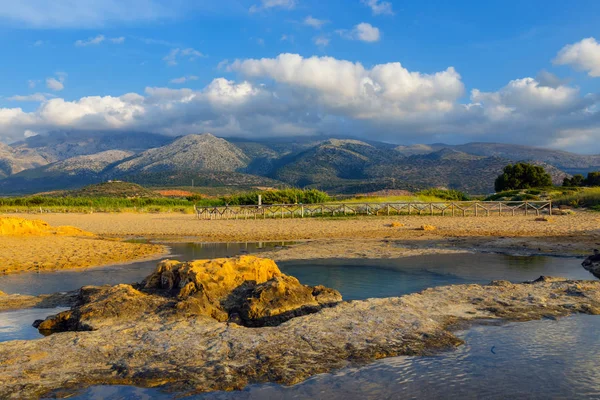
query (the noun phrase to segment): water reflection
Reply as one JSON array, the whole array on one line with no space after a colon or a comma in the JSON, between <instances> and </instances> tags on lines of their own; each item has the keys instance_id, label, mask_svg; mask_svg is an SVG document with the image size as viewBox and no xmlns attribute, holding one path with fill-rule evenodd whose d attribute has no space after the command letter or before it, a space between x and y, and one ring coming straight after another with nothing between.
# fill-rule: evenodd
<instances>
[{"instance_id":1,"label":"water reflection","mask_svg":"<svg viewBox=\"0 0 600 400\"><path fill-rule=\"evenodd\" d=\"M51 309L29 309L1 312L0 313L0 342L15 340L26 340L39 338L41 336L37 329L32 327L32 323L38 319L44 319L48 316L67 310L67 308L53 308Z\"/></svg>"},{"instance_id":2,"label":"water reflection","mask_svg":"<svg viewBox=\"0 0 600 400\"><path fill-rule=\"evenodd\" d=\"M502 326L479 326L461 334L467 343L455 351L434 357L399 357L382 360L360 368L348 368L332 374L323 374L291 387L268 384L251 386L240 392L217 392L187 398L208 400L251 399L330 399L334 400L375 399L495 399L517 398L538 399L560 398L569 399L600 398L600 376L597 372L600 367L600 337L597 333L600 329L600 316L577 315L557 321L549 320L510 324ZM95 386L72 398L83 400L98 399L171 399L174 395L164 393L157 389Z\"/></svg>"}]
</instances>

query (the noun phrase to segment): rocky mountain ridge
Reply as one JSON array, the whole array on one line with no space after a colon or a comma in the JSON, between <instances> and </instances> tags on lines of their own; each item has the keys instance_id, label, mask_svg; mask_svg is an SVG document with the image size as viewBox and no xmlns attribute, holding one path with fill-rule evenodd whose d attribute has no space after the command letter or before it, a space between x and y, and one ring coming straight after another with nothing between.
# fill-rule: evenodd
<instances>
[{"instance_id":1,"label":"rocky mountain ridge","mask_svg":"<svg viewBox=\"0 0 600 400\"><path fill-rule=\"evenodd\" d=\"M72 135L59 133L45 137L34 137L10 146L0 144L0 194L26 193L71 188L112 179L116 179L156 186L187 186L193 181L200 186L271 186L287 185L322 189L335 193L352 193L391 189L417 190L432 187L452 188L478 194L492 192L494 179L506 164L518 161L532 162L544 166L552 176L555 184L560 184L569 171L600 170L600 156L589 156L531 147L488 143L470 143L462 145L425 145L397 146L386 143L327 137L314 137L259 140L218 138L211 134L195 134L173 138L154 134L119 133L78 133Z\"/></svg>"}]
</instances>

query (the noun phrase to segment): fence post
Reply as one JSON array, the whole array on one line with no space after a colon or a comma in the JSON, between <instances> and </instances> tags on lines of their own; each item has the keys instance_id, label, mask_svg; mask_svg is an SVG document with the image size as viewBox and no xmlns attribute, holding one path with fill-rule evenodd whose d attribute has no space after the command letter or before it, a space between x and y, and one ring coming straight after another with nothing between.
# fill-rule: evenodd
<instances>
[{"instance_id":1,"label":"fence post","mask_svg":"<svg viewBox=\"0 0 600 400\"><path fill-rule=\"evenodd\" d=\"M549 203L549 215L552 215L552 210L553 212L552 207L552 200L550 200Z\"/></svg>"}]
</instances>

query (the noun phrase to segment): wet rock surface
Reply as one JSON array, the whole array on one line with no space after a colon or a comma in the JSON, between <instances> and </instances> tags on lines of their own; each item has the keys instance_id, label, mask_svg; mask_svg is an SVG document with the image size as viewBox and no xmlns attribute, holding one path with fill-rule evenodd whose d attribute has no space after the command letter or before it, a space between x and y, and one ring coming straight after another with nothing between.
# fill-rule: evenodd
<instances>
[{"instance_id":1,"label":"wet rock surface","mask_svg":"<svg viewBox=\"0 0 600 400\"><path fill-rule=\"evenodd\" d=\"M458 326L463 327L481 320L523 321L564 316L573 313L600 314L600 281L575 281L545 277L529 283L515 284L505 281L495 281L488 285L459 285L434 288L402 297L337 303L336 291L320 287L299 287L294 278L283 275L260 278L256 281L245 281L227 293L215 281L210 284L187 279L194 274L175 275L187 278L172 285L162 279L164 271L190 271L198 268L171 268L162 270L136 288L130 285L81 289L75 308L50 320L62 329L74 326L81 331L56 333L40 340L0 343L0 398L36 398L49 395L60 388L65 396L70 391L97 384L121 384L151 387L159 386L167 390L191 394L209 391L241 389L249 384L263 382L295 384L313 375L381 358L400 355L427 355L457 346L463 343L451 331ZM285 314L297 309L299 304L309 307L328 305L311 314L298 316L276 326L248 327L215 319L211 313L216 309L228 315L235 309L238 319L249 318L255 321L265 317ZM190 282L202 283L195 291L184 290ZM222 277L223 282L237 281Z\"/></svg>"},{"instance_id":2,"label":"wet rock surface","mask_svg":"<svg viewBox=\"0 0 600 400\"><path fill-rule=\"evenodd\" d=\"M594 275L595 277L600 279L600 251L598 250L594 250L594 254L586 258L582 264L583 267L588 271Z\"/></svg>"}]
</instances>

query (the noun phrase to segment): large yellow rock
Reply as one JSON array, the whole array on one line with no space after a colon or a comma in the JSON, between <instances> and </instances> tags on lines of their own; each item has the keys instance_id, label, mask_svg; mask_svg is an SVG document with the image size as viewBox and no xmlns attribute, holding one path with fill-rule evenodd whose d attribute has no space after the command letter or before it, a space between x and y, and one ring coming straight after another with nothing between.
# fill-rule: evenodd
<instances>
[{"instance_id":1,"label":"large yellow rock","mask_svg":"<svg viewBox=\"0 0 600 400\"><path fill-rule=\"evenodd\" d=\"M10 217L0 217L0 236L45 236L49 235L72 236L94 236L93 234L71 226L67 226L53 227L44 221L40 220L31 220L22 218Z\"/></svg>"},{"instance_id":2,"label":"large yellow rock","mask_svg":"<svg viewBox=\"0 0 600 400\"><path fill-rule=\"evenodd\" d=\"M201 292L213 301L226 295L246 281L253 281L257 284L265 282L275 277L283 276L281 272L273 260L249 256L243 256L236 258L224 258L209 260L199 260L188 262L180 262L172 260L165 260L159 264L155 273L150 275L143 283L145 289L156 289L177 290L179 297L186 298L197 292Z\"/></svg>"}]
</instances>

